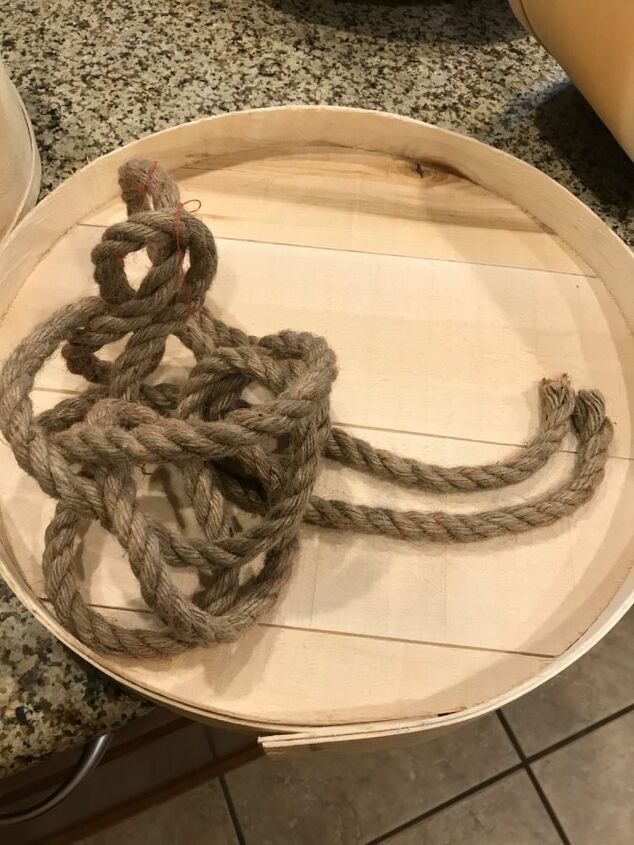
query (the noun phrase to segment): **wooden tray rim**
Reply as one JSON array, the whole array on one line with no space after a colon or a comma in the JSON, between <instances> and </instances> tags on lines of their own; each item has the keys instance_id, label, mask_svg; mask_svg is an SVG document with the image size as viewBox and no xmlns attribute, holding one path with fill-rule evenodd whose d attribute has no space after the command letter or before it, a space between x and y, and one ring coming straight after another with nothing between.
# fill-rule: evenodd
<instances>
[{"instance_id":1,"label":"wooden tray rim","mask_svg":"<svg viewBox=\"0 0 634 845\"><path fill-rule=\"evenodd\" d=\"M71 225L112 198L113 180L120 162L132 156L155 157L158 145L162 162L167 169L184 165L178 139L189 135L204 141L208 129L211 137L225 125L228 130L246 120L264 121L264 128L289 142L326 143L402 156L448 168L519 205L553 230L596 272L621 309L630 327L634 324L634 300L625 277L634 265L634 254L599 217L561 185L527 163L472 138L410 118L378 111L326 106L283 106L221 114L176 126L135 141L93 161L66 180L29 213L0 246L0 258L5 266L0 272L0 318L36 264ZM127 688L196 719L234 724L257 730L281 732L261 740L267 753L276 753L357 739L379 739L452 726L503 706L555 676L594 646L619 620L634 602L634 574L633 570L595 622L568 649L524 683L491 700L449 715L418 718L379 720L304 730L298 725L232 719L231 714L185 706L131 681L64 630L13 569L10 554L0 543L0 573L28 610L62 643ZM358 132L363 125L372 127L380 142L368 143L370 134ZM416 145L427 144L431 155L414 155ZM38 247L28 239L30 231L42 231ZM342 128L341 116L348 116L357 131ZM265 138L246 146L244 151L268 145ZM367 139L362 145L353 142L355 137Z\"/></svg>"}]
</instances>

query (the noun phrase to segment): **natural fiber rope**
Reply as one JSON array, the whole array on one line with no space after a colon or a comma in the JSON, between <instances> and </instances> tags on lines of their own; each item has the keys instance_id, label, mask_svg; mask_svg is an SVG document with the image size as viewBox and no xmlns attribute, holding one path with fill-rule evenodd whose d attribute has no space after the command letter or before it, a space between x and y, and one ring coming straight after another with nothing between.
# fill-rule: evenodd
<instances>
[{"instance_id":1,"label":"natural fiber rope","mask_svg":"<svg viewBox=\"0 0 634 845\"><path fill-rule=\"evenodd\" d=\"M62 308L21 343L5 363L0 378L0 427L21 465L58 504L46 532L43 565L46 587L61 623L88 645L98 650L146 656L176 654L192 644L231 640L273 604L288 574L302 520L326 528L349 529L409 540L464 542L525 531L565 517L590 498L602 478L612 431L599 392L573 392L566 377L541 384L541 426L528 445L504 463L475 467L444 467L425 464L381 450L330 425L329 396L336 373L335 356L321 337L288 331L261 338L250 337L213 317L203 303L217 267L216 247L209 229L181 205L177 188L157 164L134 159L120 169L120 184L129 219L109 227L92 255L100 294ZM571 478L551 492L517 505L478 513L408 512L324 499L312 493L322 456L401 485L440 492L498 488L526 480L558 450L571 420L580 446ZM162 630L128 629L115 624L84 603L75 572L80 535L86 520L97 520L125 549L144 599L163 625ZM182 471L188 496L204 539L188 538L146 515L138 505L135 472L144 464L172 463ZM60 346L69 369L94 385L35 417L30 397L36 373ZM145 381L161 362L171 333L191 350L197 362L183 385ZM153 264L137 291L129 286L124 257L145 248ZM171 580L169 567L196 567L204 586L194 599L186 596ZM274 398L251 407L241 397L248 384L264 386ZM97 357L99 349L128 336L125 348L112 364ZM261 516L250 528L240 528L235 507ZM239 578L243 566L264 555L260 571L247 580Z\"/></svg>"}]
</instances>

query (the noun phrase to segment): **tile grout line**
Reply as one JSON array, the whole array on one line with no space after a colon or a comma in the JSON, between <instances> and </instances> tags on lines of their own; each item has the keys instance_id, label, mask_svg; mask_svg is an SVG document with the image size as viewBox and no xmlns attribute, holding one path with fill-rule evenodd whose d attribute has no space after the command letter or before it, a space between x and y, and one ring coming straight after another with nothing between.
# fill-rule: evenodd
<instances>
[{"instance_id":1,"label":"tile grout line","mask_svg":"<svg viewBox=\"0 0 634 845\"><path fill-rule=\"evenodd\" d=\"M522 770L526 771L542 802L547 801L541 786L529 765L550 754L555 752L588 734L633 711L634 703L607 716L536 753L526 756L505 717L497 710L497 715L511 742L521 762L499 773L445 801L369 841L365 845L380 845L399 833L429 818L512 774ZM564 843L570 843L563 829L559 829L549 812L552 821Z\"/></svg>"},{"instance_id":2,"label":"tile grout line","mask_svg":"<svg viewBox=\"0 0 634 845\"><path fill-rule=\"evenodd\" d=\"M218 779L233 826L239 845L246 845L246 841L241 827L235 805L224 775L220 775Z\"/></svg>"},{"instance_id":3,"label":"tile grout line","mask_svg":"<svg viewBox=\"0 0 634 845\"><path fill-rule=\"evenodd\" d=\"M530 764L528 759L504 714L499 709L496 714L508 738L519 757L523 768L528 776L545 810L563 845L572 845L553 807L545 793L539 781Z\"/></svg>"},{"instance_id":4,"label":"tile grout line","mask_svg":"<svg viewBox=\"0 0 634 845\"><path fill-rule=\"evenodd\" d=\"M434 816L465 799L496 783L510 775L520 771L524 768L522 763L517 763L456 795L386 832L368 841L365 845L379 845L389 840L394 836Z\"/></svg>"},{"instance_id":5,"label":"tile grout line","mask_svg":"<svg viewBox=\"0 0 634 845\"><path fill-rule=\"evenodd\" d=\"M228 813L239 845L246 845L246 841L242 830L234 802L224 775L220 774L218 779ZM206 728L205 732L211 755L214 760L218 760L218 754L211 730Z\"/></svg>"},{"instance_id":6,"label":"tile grout line","mask_svg":"<svg viewBox=\"0 0 634 845\"><path fill-rule=\"evenodd\" d=\"M634 710L634 704L630 704L601 719L558 741L539 751L527 756L526 760L529 765L565 747L569 744L583 737L628 714Z\"/></svg>"},{"instance_id":7,"label":"tile grout line","mask_svg":"<svg viewBox=\"0 0 634 845\"><path fill-rule=\"evenodd\" d=\"M572 845L530 764L559 750L580 738L633 711L634 703L611 714L532 755L526 755L506 718L499 710L495 712L521 762L494 775L403 823L368 841L365 845L379 845L388 841L393 837L489 787L511 775L524 770L527 774L563 844ZM246 844L232 797L224 776L219 776L219 780L225 801L240 845ZM213 756L217 756L212 738L208 733L208 739Z\"/></svg>"}]
</instances>

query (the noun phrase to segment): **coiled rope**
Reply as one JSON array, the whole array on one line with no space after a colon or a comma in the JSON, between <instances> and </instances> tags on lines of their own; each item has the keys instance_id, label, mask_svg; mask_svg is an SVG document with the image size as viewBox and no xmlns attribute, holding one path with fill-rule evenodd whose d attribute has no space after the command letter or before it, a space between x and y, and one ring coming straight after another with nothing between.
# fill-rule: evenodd
<instances>
[{"instance_id":1,"label":"coiled rope","mask_svg":"<svg viewBox=\"0 0 634 845\"><path fill-rule=\"evenodd\" d=\"M289 573L302 521L326 528L377 534L412 541L469 542L549 525L588 501L602 478L613 429L597 391L574 392L565 377L541 384L541 426L529 443L506 461L484 466L445 467L426 464L378 449L330 424L329 397L336 374L336 357L323 338L304 332L286 331L260 338L251 337L213 317L203 303L217 268L217 250L210 230L181 204L177 187L157 164L135 159L122 166L119 179L129 218L108 228L91 255L99 294L61 309L24 339L5 363L0 378L0 427L20 465L58 505L46 532L43 566L46 588L61 624L95 650L142 656L175 654L194 644L233 640L274 603ZM392 510L319 497L313 491L322 457L404 486L438 492L488 490L521 482L540 469L557 450L571 425L579 441L576 462L569 479L548 493L510 507L465 514ZM107 619L84 601L75 575L80 535L88 520L97 520L123 546L145 602L163 625L161 630L127 629ZM190 539L143 512L138 503L135 474L145 465L170 464L182 471L187 494L203 537ZM30 397L36 374L60 345L69 370L92 383L82 392L35 416ZM183 385L145 381L162 361L168 336L175 335L193 354L196 362ZM145 249L153 263L137 291L128 283L124 257ZM171 579L172 567L196 567L202 586L193 598L183 593ZM245 387L256 384L265 387L273 397L255 406L243 401ZM96 357L99 349L128 336L125 348L112 363ZM240 579L241 569L263 554L264 561L256 575ZM235 516L241 509L259 516L243 529Z\"/></svg>"}]
</instances>

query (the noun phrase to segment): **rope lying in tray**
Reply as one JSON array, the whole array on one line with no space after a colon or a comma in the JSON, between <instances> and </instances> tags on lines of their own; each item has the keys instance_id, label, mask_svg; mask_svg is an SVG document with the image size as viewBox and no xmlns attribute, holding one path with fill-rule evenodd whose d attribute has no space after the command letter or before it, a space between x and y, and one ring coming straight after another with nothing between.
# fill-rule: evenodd
<instances>
[{"instance_id":1,"label":"rope lying in tray","mask_svg":"<svg viewBox=\"0 0 634 845\"><path fill-rule=\"evenodd\" d=\"M119 180L129 219L109 227L91 255L100 296L86 298L55 313L15 349L0 375L0 427L21 466L58 505L46 532L43 565L46 587L62 625L96 650L143 656L175 654L193 644L233 640L275 601L290 570L302 521L332 529L347 529L413 541L466 542L520 532L555 522L589 500L603 475L612 429L598 391L573 392L565 377L541 384L541 425L533 439L506 462L477 467L440 467L384 452L330 424L329 396L336 373L335 355L322 337L288 330L261 338L251 337L213 317L203 303L218 265L212 232L181 205L177 188L157 164L134 159L121 168ZM321 498L313 492L322 456L402 486L441 492L501 488L527 479L556 452L571 423L578 440L577 462L568 480L550 492L517 505L476 513L408 512ZM81 532L89 520L97 520L125 549L144 600L162 623L161 630L127 629L105 618L82 600L75 572ZM177 466L203 537L185 537L144 512L137 503L136 473L146 464ZM36 416L29 398L37 372L60 345L69 370L92 383L85 391ZM161 361L171 333L193 352L196 362L184 384L146 382ZM128 284L124 257L145 248L153 265L136 291ZM171 567L195 567L202 586L193 598L181 591L170 578ZM251 406L242 398L246 386L257 384L267 389L273 398ZM128 336L125 348L112 364L95 356L101 348ZM263 554L264 562L250 578L240 578L241 569ZM236 515L242 511L254 515L243 528Z\"/></svg>"}]
</instances>

